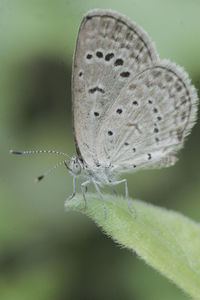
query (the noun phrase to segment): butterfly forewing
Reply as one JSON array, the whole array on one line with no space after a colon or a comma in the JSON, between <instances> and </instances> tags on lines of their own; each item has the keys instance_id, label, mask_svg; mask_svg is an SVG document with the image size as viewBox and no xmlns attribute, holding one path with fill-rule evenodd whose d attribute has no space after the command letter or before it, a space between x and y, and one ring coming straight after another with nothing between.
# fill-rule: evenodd
<instances>
[{"instance_id":1,"label":"butterfly forewing","mask_svg":"<svg viewBox=\"0 0 200 300\"><path fill-rule=\"evenodd\" d=\"M101 164L102 162L110 163L117 171L127 171L163 165L167 166L175 162L173 154L183 146L184 139L190 131L196 119L197 105L197 95L195 90L183 69L168 61L162 61L152 66L132 77L123 88L118 97L106 113L97 137L97 157Z\"/></svg>"},{"instance_id":2,"label":"butterfly forewing","mask_svg":"<svg viewBox=\"0 0 200 300\"><path fill-rule=\"evenodd\" d=\"M151 66L157 62L158 56L147 34L139 27L118 13L108 10L102 10L98 9L89 12L85 15L79 29L74 59L73 76L72 90L73 94L73 117L74 135L78 154L91 167L99 163L97 156L97 145L99 137L98 133L99 129L103 127L106 112L110 110L113 104L116 103L116 99L120 99L120 104L124 100L118 97L120 92L130 79L132 77L146 68ZM99 158L102 162L103 157Z\"/></svg>"}]
</instances>

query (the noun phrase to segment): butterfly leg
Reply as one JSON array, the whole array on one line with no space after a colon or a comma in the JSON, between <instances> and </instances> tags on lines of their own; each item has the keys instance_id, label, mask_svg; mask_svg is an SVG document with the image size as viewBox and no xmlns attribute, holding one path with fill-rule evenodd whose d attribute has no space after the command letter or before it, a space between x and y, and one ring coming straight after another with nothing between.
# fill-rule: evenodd
<instances>
[{"instance_id":1,"label":"butterfly leg","mask_svg":"<svg viewBox=\"0 0 200 300\"><path fill-rule=\"evenodd\" d=\"M111 182L110 181L110 185L118 185L122 183L126 184L125 185L125 195L128 205L128 206L130 210L134 216L135 218L135 212L131 206L129 197L128 192L128 188L127 181L126 179L122 179L122 180Z\"/></svg>"},{"instance_id":2,"label":"butterfly leg","mask_svg":"<svg viewBox=\"0 0 200 300\"><path fill-rule=\"evenodd\" d=\"M107 213L104 201L103 197L97 184L94 179L93 181L92 179L92 181L99 196L102 202L104 211L104 216L106 219Z\"/></svg>"},{"instance_id":3,"label":"butterfly leg","mask_svg":"<svg viewBox=\"0 0 200 300\"><path fill-rule=\"evenodd\" d=\"M112 189L112 190L115 196L117 196L117 192L113 186ZM109 181L111 185L112 182L113 181Z\"/></svg>"},{"instance_id":4,"label":"butterfly leg","mask_svg":"<svg viewBox=\"0 0 200 300\"><path fill-rule=\"evenodd\" d=\"M83 196L84 202L84 209L85 209L87 205L85 193L86 193L87 186L90 182L90 180L88 180L86 181L81 184L81 188Z\"/></svg>"},{"instance_id":5,"label":"butterfly leg","mask_svg":"<svg viewBox=\"0 0 200 300\"><path fill-rule=\"evenodd\" d=\"M74 197L76 193L76 178L77 177L73 176L73 191L72 195L68 197L66 201L69 201L74 198Z\"/></svg>"}]
</instances>

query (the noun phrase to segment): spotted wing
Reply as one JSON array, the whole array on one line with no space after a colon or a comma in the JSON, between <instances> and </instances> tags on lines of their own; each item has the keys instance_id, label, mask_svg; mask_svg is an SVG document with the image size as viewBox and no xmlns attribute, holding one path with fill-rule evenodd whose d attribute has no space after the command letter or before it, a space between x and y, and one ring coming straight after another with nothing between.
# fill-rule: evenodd
<instances>
[{"instance_id":1,"label":"spotted wing","mask_svg":"<svg viewBox=\"0 0 200 300\"><path fill-rule=\"evenodd\" d=\"M186 73L183 69L168 61L161 61L160 63L148 68L129 80L121 91L119 96L106 113L97 138L98 142L97 147L98 151L97 156L100 164L104 162L120 172L152 167L167 166L173 164L176 160L173 154L177 152L183 145L184 139L189 133L195 122L197 113L197 94Z\"/></svg>"},{"instance_id":2,"label":"spotted wing","mask_svg":"<svg viewBox=\"0 0 200 300\"><path fill-rule=\"evenodd\" d=\"M130 77L156 62L158 58L154 46L145 32L138 26L116 12L109 10L96 9L89 12L85 15L80 26L76 46L74 59L72 91L73 95L73 116L74 136L78 155L91 166L97 164L96 155L96 142L97 134L102 123L106 112L111 106Z\"/></svg>"}]
</instances>

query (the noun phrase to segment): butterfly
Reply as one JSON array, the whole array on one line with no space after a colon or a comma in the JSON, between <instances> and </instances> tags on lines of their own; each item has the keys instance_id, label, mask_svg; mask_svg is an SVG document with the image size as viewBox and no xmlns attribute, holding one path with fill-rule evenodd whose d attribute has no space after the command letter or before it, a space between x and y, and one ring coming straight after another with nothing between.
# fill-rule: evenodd
<instances>
[{"instance_id":1,"label":"butterfly","mask_svg":"<svg viewBox=\"0 0 200 300\"><path fill-rule=\"evenodd\" d=\"M36 179L41 181L52 169L64 163L73 177L73 193L67 200L73 199L76 192L76 178L82 178L81 189L86 206L86 188L92 182L103 203L105 216L106 212L100 187L107 185L113 186L124 183L126 197L130 210L134 213L129 201L127 179L118 179L119 175L126 172L135 172L141 169L173 166L177 159L175 155L183 146L185 138L190 132L197 118L197 107L198 99L196 91L187 74L181 67L167 60L160 59L155 47L147 33L138 25L117 12L105 9L94 9L85 14L79 28L74 57L72 81L72 97L74 138L77 155L72 157L62 152L41 150L37 151L10 151L14 154L46 153L54 153L66 156L65 161L61 162Z\"/></svg>"}]
</instances>

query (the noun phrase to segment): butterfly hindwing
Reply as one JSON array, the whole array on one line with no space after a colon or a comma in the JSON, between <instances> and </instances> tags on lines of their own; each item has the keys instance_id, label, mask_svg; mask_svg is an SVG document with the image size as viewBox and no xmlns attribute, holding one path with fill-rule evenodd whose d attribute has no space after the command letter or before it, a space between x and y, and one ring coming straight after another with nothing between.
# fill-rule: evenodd
<instances>
[{"instance_id":1,"label":"butterfly hindwing","mask_svg":"<svg viewBox=\"0 0 200 300\"><path fill-rule=\"evenodd\" d=\"M159 63L139 73L131 78L121 91L119 96L106 113L97 138L97 157L100 162L110 164L119 171L129 171L144 168L154 167L173 164L175 160L172 155L182 147L185 138L189 133L196 119L197 109L197 95L195 89L191 84L186 73L183 69L168 61L160 61Z\"/></svg>"}]
</instances>

